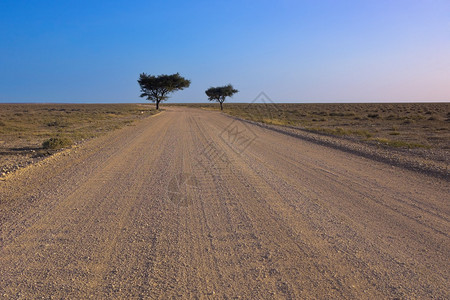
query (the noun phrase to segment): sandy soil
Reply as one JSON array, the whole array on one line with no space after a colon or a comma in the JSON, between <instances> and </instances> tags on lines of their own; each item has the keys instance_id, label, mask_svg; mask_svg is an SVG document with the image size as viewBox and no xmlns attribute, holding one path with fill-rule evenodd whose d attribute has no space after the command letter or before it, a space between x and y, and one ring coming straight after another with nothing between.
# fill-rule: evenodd
<instances>
[{"instance_id":1,"label":"sandy soil","mask_svg":"<svg viewBox=\"0 0 450 300\"><path fill-rule=\"evenodd\" d=\"M101 299L120 298L281 299L318 299L333 298L374 299L449 298L450 260L450 213L448 181L388 165L236 120L216 112L174 107L162 113L96 139L9 175L0 185L0 297L5 299L64 298Z\"/></svg>"}]
</instances>

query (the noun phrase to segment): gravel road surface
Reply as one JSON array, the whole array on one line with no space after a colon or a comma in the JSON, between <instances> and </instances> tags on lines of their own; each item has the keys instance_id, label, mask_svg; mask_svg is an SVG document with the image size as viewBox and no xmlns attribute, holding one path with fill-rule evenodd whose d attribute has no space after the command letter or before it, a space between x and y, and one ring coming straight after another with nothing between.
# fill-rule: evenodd
<instances>
[{"instance_id":1,"label":"gravel road surface","mask_svg":"<svg viewBox=\"0 0 450 300\"><path fill-rule=\"evenodd\" d=\"M450 298L450 213L448 181L392 166L329 148L233 119L217 112L178 107L172 107L157 115L60 153L35 165L16 172L0 182L0 299L169 299L173 298L226 299L377 299Z\"/></svg>"}]
</instances>

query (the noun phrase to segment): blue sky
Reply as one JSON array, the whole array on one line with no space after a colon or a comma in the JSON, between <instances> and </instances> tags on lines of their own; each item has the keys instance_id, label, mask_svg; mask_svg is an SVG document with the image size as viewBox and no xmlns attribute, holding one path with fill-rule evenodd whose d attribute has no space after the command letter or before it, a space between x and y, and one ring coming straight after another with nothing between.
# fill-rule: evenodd
<instances>
[{"instance_id":1,"label":"blue sky","mask_svg":"<svg viewBox=\"0 0 450 300\"><path fill-rule=\"evenodd\" d=\"M0 102L144 102L139 96L139 88L136 81L140 73L161 74L179 73L192 81L191 88L173 94L169 102L207 102L204 92L208 87L231 83L241 92L233 97L232 102L252 101L262 90L276 102L347 102L450 101L450 0L322 0L300 1L289 0L191 1L169 0L164 1L78 0L51 1L41 0L1 0L0 5Z\"/></svg>"}]
</instances>

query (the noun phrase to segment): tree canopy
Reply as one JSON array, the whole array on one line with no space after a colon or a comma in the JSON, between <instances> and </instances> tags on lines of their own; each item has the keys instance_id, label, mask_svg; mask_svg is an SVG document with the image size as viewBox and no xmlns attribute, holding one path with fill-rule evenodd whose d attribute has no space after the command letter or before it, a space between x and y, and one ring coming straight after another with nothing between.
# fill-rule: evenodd
<instances>
[{"instance_id":1,"label":"tree canopy","mask_svg":"<svg viewBox=\"0 0 450 300\"><path fill-rule=\"evenodd\" d=\"M170 75L160 75L156 76L143 73L139 77L138 82L141 89L141 93L140 97L147 97L147 101L148 100L156 103L156 109L159 109L159 103L168 99L169 94L178 90L182 90L190 86L191 81L184 78L177 73Z\"/></svg>"},{"instance_id":2,"label":"tree canopy","mask_svg":"<svg viewBox=\"0 0 450 300\"><path fill-rule=\"evenodd\" d=\"M234 89L232 85L228 83L228 85L220 87L212 87L205 91L205 92L208 97L209 101L212 101L219 102L221 110L223 110L223 102L225 101L226 97L230 97L239 92L238 90Z\"/></svg>"}]
</instances>

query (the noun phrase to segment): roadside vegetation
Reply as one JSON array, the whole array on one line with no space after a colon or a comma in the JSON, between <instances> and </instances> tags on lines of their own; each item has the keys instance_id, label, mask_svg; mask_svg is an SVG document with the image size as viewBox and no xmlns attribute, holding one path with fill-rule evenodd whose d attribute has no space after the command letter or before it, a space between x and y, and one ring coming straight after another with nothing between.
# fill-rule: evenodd
<instances>
[{"instance_id":1,"label":"roadside vegetation","mask_svg":"<svg viewBox=\"0 0 450 300\"><path fill-rule=\"evenodd\" d=\"M222 111L228 114L249 120L273 125L298 127L310 131L323 134L353 138L366 142L398 148L432 148L450 150L450 103L420 103L340 104L259 104L229 103ZM189 104L192 106L212 110L219 110L216 106L209 104Z\"/></svg>"},{"instance_id":2,"label":"roadside vegetation","mask_svg":"<svg viewBox=\"0 0 450 300\"><path fill-rule=\"evenodd\" d=\"M43 144L42 143L44 149L53 149L53 150L65 148L71 146L73 143L74 142L70 139L66 137L54 137L44 141Z\"/></svg>"},{"instance_id":3,"label":"roadside vegetation","mask_svg":"<svg viewBox=\"0 0 450 300\"><path fill-rule=\"evenodd\" d=\"M83 140L95 137L130 124L137 120L157 113L153 105L139 104L0 104L0 175L9 171L24 163L41 156L46 156L59 149L68 147Z\"/></svg>"},{"instance_id":4,"label":"roadside vegetation","mask_svg":"<svg viewBox=\"0 0 450 300\"><path fill-rule=\"evenodd\" d=\"M145 117L156 113L155 109L149 105L131 104L0 104L0 140L3 145L13 142L18 143L22 146L38 147L45 141L51 138L62 137L75 141L91 138L111 130L116 129L131 123L138 118Z\"/></svg>"}]
</instances>

